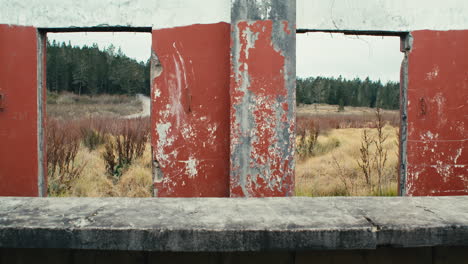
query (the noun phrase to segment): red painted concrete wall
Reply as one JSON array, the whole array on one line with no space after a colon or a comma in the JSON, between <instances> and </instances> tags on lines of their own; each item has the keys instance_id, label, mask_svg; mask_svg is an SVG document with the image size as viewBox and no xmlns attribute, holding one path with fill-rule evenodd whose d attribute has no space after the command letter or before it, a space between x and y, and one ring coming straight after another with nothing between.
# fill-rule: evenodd
<instances>
[{"instance_id":1,"label":"red painted concrete wall","mask_svg":"<svg viewBox=\"0 0 468 264\"><path fill-rule=\"evenodd\" d=\"M249 197L292 196L294 186L294 124L295 116L291 118L290 112L293 112L295 105L290 103L288 99L294 91L288 89L286 80L287 74L285 54L274 45L274 20L260 20L258 21L241 21L233 25L233 46L237 47L232 56L231 95L231 166L230 193L231 197ZM295 34L294 29L289 27L288 21L284 20L280 33L287 35Z\"/></svg>"},{"instance_id":2,"label":"red painted concrete wall","mask_svg":"<svg viewBox=\"0 0 468 264\"><path fill-rule=\"evenodd\" d=\"M413 46L408 58L408 136L407 159L407 178L406 183L407 195L413 196L426 195L468 195L468 154L467 150L468 100L468 30L463 31L417 31L411 33L414 38Z\"/></svg>"},{"instance_id":3,"label":"red painted concrete wall","mask_svg":"<svg viewBox=\"0 0 468 264\"><path fill-rule=\"evenodd\" d=\"M32 27L27 27L0 25L0 93L4 95L4 100L1 104L5 108L0 113L0 196L38 196L38 157L37 142L38 138L37 121L38 116L37 109L37 35L36 29Z\"/></svg>"},{"instance_id":4,"label":"red painted concrete wall","mask_svg":"<svg viewBox=\"0 0 468 264\"><path fill-rule=\"evenodd\" d=\"M152 96L152 136L153 156L159 164L161 176L154 178L155 196L166 197L229 197L229 77L230 25L226 23L215 24L200 25L154 30L152 35L153 43L152 49L159 59L162 72L158 72L153 67ZM159 64L153 60L152 64Z\"/></svg>"},{"instance_id":5,"label":"red painted concrete wall","mask_svg":"<svg viewBox=\"0 0 468 264\"><path fill-rule=\"evenodd\" d=\"M152 88L152 138L153 156L160 168L154 183L156 197L233 197L288 196L293 194L294 177L294 92L293 87L295 72L290 70L294 56L293 46L294 26L286 20L241 20L231 24L223 23L162 29L153 31ZM468 91L468 31L412 31L414 42L408 56L408 95L407 116L408 120L406 194L411 196L424 195L468 195L468 159L466 134ZM35 28L0 25L0 92L5 98L0 104L4 109L0 114L0 196L38 196L38 128L37 96L38 34Z\"/></svg>"}]
</instances>

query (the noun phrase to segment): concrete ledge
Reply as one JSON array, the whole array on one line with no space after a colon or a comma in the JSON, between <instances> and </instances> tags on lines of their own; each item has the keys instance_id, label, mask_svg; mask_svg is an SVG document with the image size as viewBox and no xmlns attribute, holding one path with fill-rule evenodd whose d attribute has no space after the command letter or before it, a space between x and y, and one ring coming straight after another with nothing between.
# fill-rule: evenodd
<instances>
[{"instance_id":1,"label":"concrete ledge","mask_svg":"<svg viewBox=\"0 0 468 264\"><path fill-rule=\"evenodd\" d=\"M378 197L290 198L239 199L225 198L160 198L146 199L122 198L0 198L0 248L50 248L73 249L206 252L261 251L335 250L346 249L374 249L381 246L400 247L468 246L468 197L405 197L383 198Z\"/></svg>"}]
</instances>

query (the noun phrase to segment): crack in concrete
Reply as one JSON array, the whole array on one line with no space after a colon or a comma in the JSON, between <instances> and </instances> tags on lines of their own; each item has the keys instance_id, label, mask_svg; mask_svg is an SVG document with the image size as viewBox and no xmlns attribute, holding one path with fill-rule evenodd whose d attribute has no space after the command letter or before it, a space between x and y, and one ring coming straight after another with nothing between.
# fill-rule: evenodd
<instances>
[{"instance_id":1,"label":"crack in concrete","mask_svg":"<svg viewBox=\"0 0 468 264\"><path fill-rule=\"evenodd\" d=\"M78 229L95 222L94 216L95 218L99 213L100 212L104 210L104 207L101 207L97 209L83 217L79 217L75 219L67 221L72 227L68 228L66 228L67 230L67 232L71 232L72 229L78 228Z\"/></svg>"},{"instance_id":2,"label":"crack in concrete","mask_svg":"<svg viewBox=\"0 0 468 264\"><path fill-rule=\"evenodd\" d=\"M86 216L85 215L85 219L91 223L92 223L96 220L93 217L97 216L99 212L103 210L105 208L101 207L97 209L90 214Z\"/></svg>"},{"instance_id":3,"label":"crack in concrete","mask_svg":"<svg viewBox=\"0 0 468 264\"><path fill-rule=\"evenodd\" d=\"M382 228L379 224L375 223L371 218L365 215L362 216L365 218L368 223L372 225L372 232L376 232L381 230Z\"/></svg>"},{"instance_id":4,"label":"crack in concrete","mask_svg":"<svg viewBox=\"0 0 468 264\"><path fill-rule=\"evenodd\" d=\"M445 220L438 215L438 214L431 210L426 207L417 205L416 207L422 209L427 212L431 213L432 214L440 220L443 221Z\"/></svg>"}]
</instances>

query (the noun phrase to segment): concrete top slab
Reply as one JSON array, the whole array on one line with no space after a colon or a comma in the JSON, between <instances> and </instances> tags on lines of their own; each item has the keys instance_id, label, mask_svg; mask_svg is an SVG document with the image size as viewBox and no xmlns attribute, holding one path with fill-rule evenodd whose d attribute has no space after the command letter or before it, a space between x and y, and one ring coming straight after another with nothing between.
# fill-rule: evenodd
<instances>
[{"instance_id":1,"label":"concrete top slab","mask_svg":"<svg viewBox=\"0 0 468 264\"><path fill-rule=\"evenodd\" d=\"M270 198L249 199L217 198L21 198L6 197L0 198L0 248L60 248L83 249L207 252L228 251L303 250L326 249L371 249L381 246L404 247L441 246L468 246L468 197L390 197Z\"/></svg>"}]
</instances>

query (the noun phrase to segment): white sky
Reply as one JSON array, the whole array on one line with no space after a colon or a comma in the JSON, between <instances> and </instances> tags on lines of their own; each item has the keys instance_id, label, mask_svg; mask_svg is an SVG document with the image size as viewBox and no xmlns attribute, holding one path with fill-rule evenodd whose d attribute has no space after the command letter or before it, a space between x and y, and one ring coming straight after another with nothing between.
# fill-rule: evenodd
<instances>
[{"instance_id":1,"label":"white sky","mask_svg":"<svg viewBox=\"0 0 468 264\"><path fill-rule=\"evenodd\" d=\"M384 83L388 81L399 81L401 63L404 55L400 51L400 37L360 36L353 36L336 33L332 34L328 33L310 32L302 34L297 34L296 66L297 76L301 77L318 76L337 77L341 74L344 78L351 79L359 76L362 80L368 76L373 80L380 80ZM116 48L120 47L126 55L139 61L147 62L151 52L151 33L119 32L80 32L78 33L46 33L49 41L55 40L61 42L66 42L70 41L72 45L82 46L86 44L89 46L96 42L101 50L107 47L112 43Z\"/></svg>"},{"instance_id":2,"label":"white sky","mask_svg":"<svg viewBox=\"0 0 468 264\"><path fill-rule=\"evenodd\" d=\"M340 75L347 79L352 79L356 77L363 79L368 76L372 80L380 80L384 83L388 81L399 81L401 64L404 56L400 51L400 37L364 36L356 36L346 35L339 33L334 33L308 32L310 33L297 34L296 43L296 75L300 77L318 76L337 77Z\"/></svg>"},{"instance_id":3,"label":"white sky","mask_svg":"<svg viewBox=\"0 0 468 264\"><path fill-rule=\"evenodd\" d=\"M71 32L69 33L47 33L47 37L50 42L54 40L61 42L71 42L72 46L82 46L86 45L90 46L94 43L97 43L100 49L103 50L111 44L115 46L117 51L119 46L125 55L138 61L146 62L150 58L151 50L151 33L133 32Z\"/></svg>"}]
</instances>

